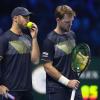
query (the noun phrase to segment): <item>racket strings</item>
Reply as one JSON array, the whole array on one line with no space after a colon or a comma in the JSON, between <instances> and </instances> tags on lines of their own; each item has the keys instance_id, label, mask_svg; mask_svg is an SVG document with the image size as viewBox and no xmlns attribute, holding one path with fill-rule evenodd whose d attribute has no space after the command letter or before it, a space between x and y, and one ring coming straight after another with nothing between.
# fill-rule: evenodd
<instances>
[{"instance_id":1,"label":"racket strings","mask_svg":"<svg viewBox=\"0 0 100 100\"><path fill-rule=\"evenodd\" d=\"M80 44L82 45L75 46L77 47L73 49L75 50L72 51L72 69L76 72L81 72L86 69L86 68L89 63L90 55L90 50L89 46L85 44Z\"/></svg>"}]
</instances>

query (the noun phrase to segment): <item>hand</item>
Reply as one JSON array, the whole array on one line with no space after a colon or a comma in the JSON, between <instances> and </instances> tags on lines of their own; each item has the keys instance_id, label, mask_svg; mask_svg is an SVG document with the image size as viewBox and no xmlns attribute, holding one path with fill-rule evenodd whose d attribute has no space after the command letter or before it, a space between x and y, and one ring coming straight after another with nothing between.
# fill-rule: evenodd
<instances>
[{"instance_id":1,"label":"hand","mask_svg":"<svg viewBox=\"0 0 100 100\"><path fill-rule=\"evenodd\" d=\"M33 24L32 30L31 28L30 30L32 38L36 38L37 37L38 29L37 25L34 23Z\"/></svg>"},{"instance_id":2,"label":"hand","mask_svg":"<svg viewBox=\"0 0 100 100\"><path fill-rule=\"evenodd\" d=\"M71 80L69 81L67 86L70 88L77 89L79 86L80 82L77 80Z\"/></svg>"},{"instance_id":3,"label":"hand","mask_svg":"<svg viewBox=\"0 0 100 100\"><path fill-rule=\"evenodd\" d=\"M6 96L6 95L9 90L6 86L2 85L0 85L0 94Z\"/></svg>"}]
</instances>

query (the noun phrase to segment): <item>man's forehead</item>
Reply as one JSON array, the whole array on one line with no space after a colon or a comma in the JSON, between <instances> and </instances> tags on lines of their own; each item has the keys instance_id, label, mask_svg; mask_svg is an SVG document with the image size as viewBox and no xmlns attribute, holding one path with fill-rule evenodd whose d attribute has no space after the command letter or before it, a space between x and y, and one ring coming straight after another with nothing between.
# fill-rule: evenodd
<instances>
[{"instance_id":1,"label":"man's forehead","mask_svg":"<svg viewBox=\"0 0 100 100\"><path fill-rule=\"evenodd\" d=\"M67 14L65 14L63 18L65 20L74 20L74 16L70 16Z\"/></svg>"}]
</instances>

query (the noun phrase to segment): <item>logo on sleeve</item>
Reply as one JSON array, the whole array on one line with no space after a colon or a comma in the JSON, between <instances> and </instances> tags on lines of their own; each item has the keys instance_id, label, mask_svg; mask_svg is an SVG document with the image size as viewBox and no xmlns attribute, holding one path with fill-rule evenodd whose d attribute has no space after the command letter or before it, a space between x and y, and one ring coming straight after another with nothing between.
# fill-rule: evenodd
<instances>
[{"instance_id":1,"label":"logo on sleeve","mask_svg":"<svg viewBox=\"0 0 100 100\"><path fill-rule=\"evenodd\" d=\"M48 53L47 52L43 52L42 55L42 57L48 57Z\"/></svg>"}]
</instances>

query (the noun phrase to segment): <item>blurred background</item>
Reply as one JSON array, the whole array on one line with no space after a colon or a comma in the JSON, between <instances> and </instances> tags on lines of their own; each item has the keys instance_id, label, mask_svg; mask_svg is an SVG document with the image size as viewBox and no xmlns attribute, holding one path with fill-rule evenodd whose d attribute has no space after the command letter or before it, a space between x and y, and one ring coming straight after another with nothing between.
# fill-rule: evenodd
<instances>
[{"instance_id":1,"label":"blurred background","mask_svg":"<svg viewBox=\"0 0 100 100\"><path fill-rule=\"evenodd\" d=\"M42 51L42 45L43 41L48 33L55 28L56 24L54 13L55 8L59 5L66 4L72 7L76 14L77 15L73 23L72 29L75 31L77 38L78 43L84 42L89 44L91 51L92 57L90 65L87 71L86 71L82 74L80 78L81 84L81 89L83 97L83 100L100 100L100 0L0 0L0 34L2 34L11 27L11 15L10 17L11 12L15 7L19 6L23 6L27 8L32 12L35 14L31 17L31 21L35 22L38 26L39 30L38 39L39 45ZM45 100L45 72L42 66L33 66L33 71L32 75L33 81L33 94L35 98L35 100Z\"/></svg>"}]
</instances>

